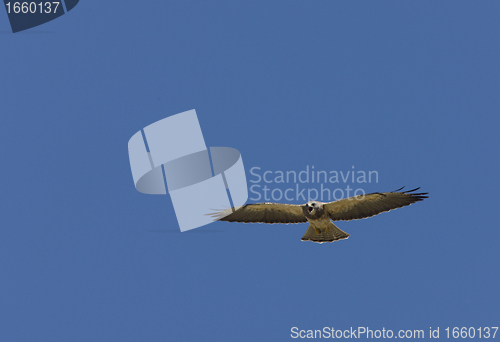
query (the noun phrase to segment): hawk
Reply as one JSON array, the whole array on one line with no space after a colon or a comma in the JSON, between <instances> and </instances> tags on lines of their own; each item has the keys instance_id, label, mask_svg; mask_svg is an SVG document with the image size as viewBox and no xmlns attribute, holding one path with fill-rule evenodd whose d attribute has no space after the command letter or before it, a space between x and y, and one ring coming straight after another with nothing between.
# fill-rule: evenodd
<instances>
[{"instance_id":1,"label":"hawk","mask_svg":"<svg viewBox=\"0 0 500 342\"><path fill-rule=\"evenodd\" d=\"M382 193L373 193L365 195L360 195L327 203L316 201L310 201L302 205L275 203L265 203L249 204L211 214L215 220L233 222L256 223L267 223L271 224L278 223L288 224L293 223L304 223L309 222L309 226L301 240L321 243L334 241L348 238L350 235L337 227L332 221L345 221L366 218L420 201L428 197L428 193L414 193L421 188L405 191L401 191L404 187L394 191Z\"/></svg>"}]
</instances>

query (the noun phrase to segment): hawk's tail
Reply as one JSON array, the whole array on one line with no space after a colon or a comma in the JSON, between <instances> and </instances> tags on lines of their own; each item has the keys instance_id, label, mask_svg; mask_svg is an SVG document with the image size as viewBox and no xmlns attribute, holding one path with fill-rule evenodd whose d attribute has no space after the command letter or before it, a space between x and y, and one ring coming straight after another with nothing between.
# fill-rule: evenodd
<instances>
[{"instance_id":1,"label":"hawk's tail","mask_svg":"<svg viewBox=\"0 0 500 342\"><path fill-rule=\"evenodd\" d=\"M303 242L308 240L319 243L330 242L334 241L348 238L350 235L340 229L332 223L330 222L331 225L327 228L315 228L311 223L307 230L301 239Z\"/></svg>"}]
</instances>

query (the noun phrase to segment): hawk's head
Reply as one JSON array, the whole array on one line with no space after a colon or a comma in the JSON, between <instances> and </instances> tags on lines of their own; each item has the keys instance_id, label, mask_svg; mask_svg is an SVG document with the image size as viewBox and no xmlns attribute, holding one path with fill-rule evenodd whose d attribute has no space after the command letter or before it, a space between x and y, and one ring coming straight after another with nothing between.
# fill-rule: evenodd
<instances>
[{"instance_id":1,"label":"hawk's head","mask_svg":"<svg viewBox=\"0 0 500 342\"><path fill-rule=\"evenodd\" d=\"M316 214L320 211L320 207L318 202L316 201L310 201L305 204L305 208L304 208L307 214L311 215L315 215Z\"/></svg>"}]
</instances>

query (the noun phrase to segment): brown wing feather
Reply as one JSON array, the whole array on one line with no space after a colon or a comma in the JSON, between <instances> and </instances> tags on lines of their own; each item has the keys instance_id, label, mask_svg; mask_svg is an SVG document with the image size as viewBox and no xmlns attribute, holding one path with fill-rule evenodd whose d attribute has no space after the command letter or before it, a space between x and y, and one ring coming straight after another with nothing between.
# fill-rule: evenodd
<instances>
[{"instance_id":1,"label":"brown wing feather","mask_svg":"<svg viewBox=\"0 0 500 342\"><path fill-rule=\"evenodd\" d=\"M233 213L231 208L217 213L211 214L216 220L233 222L256 223L300 223L307 222L300 205L296 205L275 203L260 203L256 204L249 204L236 208Z\"/></svg>"},{"instance_id":2,"label":"brown wing feather","mask_svg":"<svg viewBox=\"0 0 500 342\"><path fill-rule=\"evenodd\" d=\"M340 220L349 220L366 218L394 209L409 205L415 202L421 201L426 198L428 198L427 193L412 193L420 188L417 188L412 190L399 192L374 193L363 196L357 196L332 202L325 204L325 208L333 221Z\"/></svg>"}]
</instances>

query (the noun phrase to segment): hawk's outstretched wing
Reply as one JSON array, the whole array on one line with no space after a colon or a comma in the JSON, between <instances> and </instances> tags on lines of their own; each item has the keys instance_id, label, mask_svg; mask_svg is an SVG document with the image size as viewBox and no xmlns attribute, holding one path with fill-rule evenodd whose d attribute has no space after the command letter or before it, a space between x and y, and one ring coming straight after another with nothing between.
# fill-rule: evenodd
<instances>
[{"instance_id":1,"label":"hawk's outstretched wing","mask_svg":"<svg viewBox=\"0 0 500 342\"><path fill-rule=\"evenodd\" d=\"M415 202L428 198L427 193L413 193L420 188L407 191L397 192L403 188L401 188L393 192L377 193L368 194L364 196L356 196L328 203L324 205L325 210L329 213L331 220L349 220L366 218L394 209L409 205Z\"/></svg>"},{"instance_id":2,"label":"hawk's outstretched wing","mask_svg":"<svg viewBox=\"0 0 500 342\"><path fill-rule=\"evenodd\" d=\"M234 222L254 223L258 222L263 223L302 223L307 222L300 205L273 203L260 203L256 204L248 204L234 209L236 209L233 213L231 209L227 209L221 212L211 214L216 220ZM224 217L228 212L232 212L232 213Z\"/></svg>"}]
</instances>

